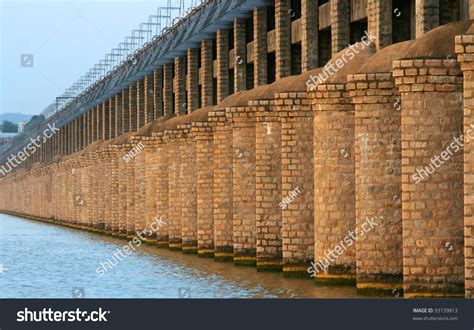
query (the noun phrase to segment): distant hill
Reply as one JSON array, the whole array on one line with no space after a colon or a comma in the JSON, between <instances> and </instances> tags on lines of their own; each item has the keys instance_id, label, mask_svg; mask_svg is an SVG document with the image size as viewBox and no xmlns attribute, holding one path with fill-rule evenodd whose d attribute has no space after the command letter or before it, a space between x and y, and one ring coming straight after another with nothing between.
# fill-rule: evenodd
<instances>
[{"instance_id":1,"label":"distant hill","mask_svg":"<svg viewBox=\"0 0 474 330\"><path fill-rule=\"evenodd\" d=\"M4 114L0 114L0 123L1 123L5 120L10 121L16 124L21 121L26 122L27 122L31 119L33 115L24 114L18 113L2 113Z\"/></svg>"}]
</instances>

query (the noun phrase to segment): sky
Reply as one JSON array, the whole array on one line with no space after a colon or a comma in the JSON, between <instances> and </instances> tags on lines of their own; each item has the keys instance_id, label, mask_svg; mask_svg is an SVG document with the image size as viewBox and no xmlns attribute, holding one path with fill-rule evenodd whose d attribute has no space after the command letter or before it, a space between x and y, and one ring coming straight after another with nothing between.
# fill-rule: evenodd
<instances>
[{"instance_id":1,"label":"sky","mask_svg":"<svg viewBox=\"0 0 474 330\"><path fill-rule=\"evenodd\" d=\"M166 4L166 0L141 0L137 1L127 0L52 0L46 1L0 0L0 113L22 113L35 115L40 113L71 85L115 47L142 22L148 21L148 15L156 15L157 8ZM22 54L28 55L27 59L32 58L32 66L21 67Z\"/></svg>"}]
</instances>

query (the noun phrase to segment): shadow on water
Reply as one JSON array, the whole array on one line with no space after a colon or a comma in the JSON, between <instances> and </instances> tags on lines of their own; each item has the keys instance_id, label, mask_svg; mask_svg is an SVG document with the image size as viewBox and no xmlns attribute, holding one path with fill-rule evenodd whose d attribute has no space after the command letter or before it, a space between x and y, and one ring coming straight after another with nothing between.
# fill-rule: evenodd
<instances>
[{"instance_id":1,"label":"shadow on water","mask_svg":"<svg viewBox=\"0 0 474 330\"><path fill-rule=\"evenodd\" d=\"M255 268L233 266L231 263L218 263L213 260L157 248L143 244L134 252L119 258L114 256L114 252L129 243L126 241L16 217L8 215L0 214L0 268L3 264L3 274L0 269L0 298L181 298L349 298L358 297L355 288L345 287L316 287L311 280L299 279L287 279L278 273L257 272ZM107 265L107 271L103 276L98 275L97 268L102 264L109 262L116 264L111 270Z\"/></svg>"}]
</instances>

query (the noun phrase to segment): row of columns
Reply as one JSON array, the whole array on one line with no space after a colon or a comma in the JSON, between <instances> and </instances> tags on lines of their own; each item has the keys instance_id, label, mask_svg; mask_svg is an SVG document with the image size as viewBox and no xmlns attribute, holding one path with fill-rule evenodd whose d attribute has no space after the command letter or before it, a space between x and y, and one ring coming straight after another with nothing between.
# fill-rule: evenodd
<instances>
[{"instance_id":1,"label":"row of columns","mask_svg":"<svg viewBox=\"0 0 474 330\"><path fill-rule=\"evenodd\" d=\"M80 150L95 141L112 139L124 133L136 131L145 125L163 116L168 117L189 113L200 107L208 107L220 102L231 93L229 83L234 82L233 93L247 90L247 58L246 19L234 19L233 30L219 30L216 34L216 51L211 39L202 40L199 48L190 48L185 55L177 56L175 60L132 84L126 89L93 108L62 128L61 134L46 142L46 146L41 153L32 158L29 162L46 161L60 154L69 154ZM275 0L275 64L276 78L280 79L291 75L291 0ZM303 72L310 71L318 66L318 41L319 7L317 1L301 0L301 63ZM253 26L254 86L266 85L268 81L267 43L267 7L260 7L253 10ZM368 33L376 38L376 43L379 49L392 44L392 32L393 6L392 1L368 0ZM331 46L333 55L348 46L350 38L350 5L348 0L331 0ZM449 5L446 1L415 0L416 20L416 34L417 38L440 24L440 7ZM471 18L469 11L474 7L469 0L460 0L461 18ZM233 35L233 52L229 52L230 48L229 41L231 31ZM213 53L217 52L217 65L215 73ZM234 78L229 77L232 66L234 70ZM218 81L214 85L214 75Z\"/></svg>"}]
</instances>

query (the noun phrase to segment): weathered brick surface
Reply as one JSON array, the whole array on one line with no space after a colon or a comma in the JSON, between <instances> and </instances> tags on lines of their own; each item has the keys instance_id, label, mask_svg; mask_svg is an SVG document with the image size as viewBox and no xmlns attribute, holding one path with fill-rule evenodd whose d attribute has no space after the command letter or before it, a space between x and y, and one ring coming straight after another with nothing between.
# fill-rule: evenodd
<instances>
[{"instance_id":1,"label":"weathered brick surface","mask_svg":"<svg viewBox=\"0 0 474 330\"><path fill-rule=\"evenodd\" d=\"M439 14L440 16L439 0L417 0L415 5L416 17L418 18L416 21L416 38L420 38L422 36L427 32L435 28L439 25Z\"/></svg>"},{"instance_id":2,"label":"weathered brick surface","mask_svg":"<svg viewBox=\"0 0 474 330\"><path fill-rule=\"evenodd\" d=\"M135 222L135 231L142 232L146 227L146 169L145 164L146 166L146 152L144 148L142 151L143 140L139 137L131 139L133 148L137 148L137 155L130 161L134 163L134 178L135 180L133 185L135 194L134 199L134 204L135 214L134 218Z\"/></svg>"},{"instance_id":3,"label":"weathered brick surface","mask_svg":"<svg viewBox=\"0 0 474 330\"><path fill-rule=\"evenodd\" d=\"M174 114L173 103L173 68L172 64L164 64L163 74L164 78L163 79L163 100L164 114L166 117L170 117Z\"/></svg>"},{"instance_id":4,"label":"weathered brick surface","mask_svg":"<svg viewBox=\"0 0 474 330\"><path fill-rule=\"evenodd\" d=\"M315 275L316 280L322 282L351 283L355 282L355 244L344 246L344 238L350 235L350 231L355 229L355 195L354 140L354 108L350 100L345 84L318 85L317 91L312 96L315 113L314 124L314 161L315 167L314 178L315 182L314 189L315 207L314 211L315 231L315 262L325 259L329 266L324 270ZM342 253L338 249L343 249ZM334 252L336 250L336 258Z\"/></svg>"},{"instance_id":5,"label":"weathered brick surface","mask_svg":"<svg viewBox=\"0 0 474 330\"><path fill-rule=\"evenodd\" d=\"M455 60L407 60L394 62L394 77L401 93L402 129L402 201L404 286L405 296L453 296L464 294L463 225L463 153L453 149L446 159L447 148L462 134L462 79L459 68ZM431 158L441 154L445 159L440 167L439 161L432 163ZM426 176L416 171L428 167Z\"/></svg>"},{"instance_id":6,"label":"weathered brick surface","mask_svg":"<svg viewBox=\"0 0 474 330\"><path fill-rule=\"evenodd\" d=\"M257 8L256 6L253 13L254 31L254 45L253 43L254 51L254 85L259 86L267 84L267 63L268 65L267 56L267 47L268 43L267 36L267 9L264 7Z\"/></svg>"},{"instance_id":7,"label":"weathered brick surface","mask_svg":"<svg viewBox=\"0 0 474 330\"><path fill-rule=\"evenodd\" d=\"M127 234L127 208L128 210L127 195L128 195L127 188L128 167L126 163L123 158L126 153L128 153L128 145L121 145L118 150L119 155L118 158L118 167L119 175L118 179L119 185L119 208L118 217L119 215L118 223L119 235L123 236Z\"/></svg>"},{"instance_id":8,"label":"weathered brick surface","mask_svg":"<svg viewBox=\"0 0 474 330\"><path fill-rule=\"evenodd\" d=\"M240 264L255 264L256 260L256 241L255 230L256 226L255 217L255 121L253 111L248 107L240 108L227 108L226 114L233 124L232 134L233 164L232 181L233 209L232 213L233 219L233 227L234 235L233 239L234 247L234 262Z\"/></svg>"},{"instance_id":9,"label":"weathered brick surface","mask_svg":"<svg viewBox=\"0 0 474 330\"><path fill-rule=\"evenodd\" d=\"M333 56L348 46L350 39L350 1L346 0L331 0L331 24L332 52Z\"/></svg>"},{"instance_id":10,"label":"weathered brick surface","mask_svg":"<svg viewBox=\"0 0 474 330\"><path fill-rule=\"evenodd\" d=\"M301 22L301 38L302 56L301 60L302 64L302 72L306 72L315 68L318 67L318 47L319 19L318 2L311 0L301 0L301 9L302 13Z\"/></svg>"},{"instance_id":11,"label":"weathered brick surface","mask_svg":"<svg viewBox=\"0 0 474 330\"><path fill-rule=\"evenodd\" d=\"M393 14L392 4L386 1L380 0L368 0L367 8L368 16L368 35L375 37L375 43L378 50L391 44L392 44L392 21L394 13Z\"/></svg>"},{"instance_id":12,"label":"weathered brick surface","mask_svg":"<svg viewBox=\"0 0 474 330\"><path fill-rule=\"evenodd\" d=\"M199 256L214 256L214 167L213 154L214 148L212 128L207 122L195 122L192 127L192 133L195 139L196 147L196 188L197 210L197 228L198 240L197 244Z\"/></svg>"},{"instance_id":13,"label":"weathered brick surface","mask_svg":"<svg viewBox=\"0 0 474 330\"><path fill-rule=\"evenodd\" d=\"M234 91L238 92L246 90L247 70L246 71L247 58L246 35L246 30L245 19L234 19L234 50L235 58L230 60L234 61Z\"/></svg>"},{"instance_id":14,"label":"weathered brick surface","mask_svg":"<svg viewBox=\"0 0 474 330\"><path fill-rule=\"evenodd\" d=\"M281 235L282 219L282 210L279 204L281 200L282 189L281 176L281 123L276 110L273 104L269 105L267 101L263 101L261 105L257 101L253 105L256 109L256 164L255 168L256 182L256 234L257 256L257 268L263 270L282 270L282 239Z\"/></svg>"},{"instance_id":15,"label":"weathered brick surface","mask_svg":"<svg viewBox=\"0 0 474 330\"><path fill-rule=\"evenodd\" d=\"M214 174L213 193L214 223L214 247L216 260L233 260L234 245L233 230L233 218L232 214L233 204L232 184L233 180L233 161L232 130L230 125L226 120L225 111L217 111L209 113L210 121L214 128L213 141L213 164Z\"/></svg>"},{"instance_id":16,"label":"weathered brick surface","mask_svg":"<svg viewBox=\"0 0 474 330\"><path fill-rule=\"evenodd\" d=\"M155 203L156 207L156 216L158 220L162 220L162 225L158 227L157 236L157 243L159 247L169 247L169 231L170 221L168 205L169 207L169 202L168 170L168 147L166 144L166 140L163 132L158 132L153 134L153 137L156 141L156 152L153 153L154 162L156 165L156 171L154 174L156 181L156 199Z\"/></svg>"},{"instance_id":17,"label":"weathered brick surface","mask_svg":"<svg viewBox=\"0 0 474 330\"><path fill-rule=\"evenodd\" d=\"M110 148L111 157L110 172L109 171L110 179L110 190L110 209L111 223L110 228L113 235L119 235L120 199L120 184L119 180L120 176L119 170L119 162L122 160L119 158L120 154L120 148L116 145L112 145ZM82 210L80 199L78 202L81 209ZM82 194L79 190L78 193L80 197ZM82 171L81 173L80 173L82 178Z\"/></svg>"},{"instance_id":18,"label":"weathered brick surface","mask_svg":"<svg viewBox=\"0 0 474 330\"><path fill-rule=\"evenodd\" d=\"M182 251L188 253L197 253L198 243L197 207L196 180L196 145L194 139L190 133L190 125L181 125L177 127L182 132L182 136L179 141L179 151L181 159L180 168L179 170L180 176L179 190L181 195L181 211L182 233Z\"/></svg>"},{"instance_id":19,"label":"weathered brick surface","mask_svg":"<svg viewBox=\"0 0 474 330\"><path fill-rule=\"evenodd\" d=\"M223 99L229 95L229 30L218 30L216 34L217 56L217 103L221 102Z\"/></svg>"},{"instance_id":20,"label":"weathered brick surface","mask_svg":"<svg viewBox=\"0 0 474 330\"><path fill-rule=\"evenodd\" d=\"M172 249L181 250L182 246L182 206L183 208L180 186L182 175L181 168L182 156L180 152L180 148L179 141L181 133L177 130L170 130L165 132L167 141L168 163L168 168L167 172L168 178L168 201L169 231L169 248Z\"/></svg>"},{"instance_id":21,"label":"weathered brick surface","mask_svg":"<svg viewBox=\"0 0 474 330\"><path fill-rule=\"evenodd\" d=\"M175 64L174 69L175 67L174 89L175 101L175 106L174 113L177 115L181 115L187 113L186 92L186 77L185 73L186 61L187 58L184 56L179 56L175 58Z\"/></svg>"},{"instance_id":22,"label":"weathered brick surface","mask_svg":"<svg viewBox=\"0 0 474 330\"><path fill-rule=\"evenodd\" d=\"M199 70L198 65L199 49L194 48L192 49L188 49L187 58L187 72L188 70L187 79L187 105L188 107L187 112L190 113L195 110L199 107Z\"/></svg>"},{"instance_id":23,"label":"weathered brick surface","mask_svg":"<svg viewBox=\"0 0 474 330\"><path fill-rule=\"evenodd\" d=\"M203 40L201 43L201 73L202 93L201 97L202 101L202 107L213 106L213 91L214 93L213 84L213 56L212 58L213 50L213 45L212 40Z\"/></svg>"},{"instance_id":24,"label":"weathered brick surface","mask_svg":"<svg viewBox=\"0 0 474 330\"><path fill-rule=\"evenodd\" d=\"M164 98L163 81L163 69L155 69L154 72L153 79L154 77L153 90L153 100L154 116L155 120L163 116L164 116L163 102Z\"/></svg>"},{"instance_id":25,"label":"weathered brick surface","mask_svg":"<svg viewBox=\"0 0 474 330\"><path fill-rule=\"evenodd\" d=\"M135 172L136 160L132 159L126 163L125 170L125 175L124 180L126 180L127 189L126 200L127 201L126 208L126 220L127 218L126 227L126 232L128 236L132 236L135 234L136 216L135 200L136 196L135 187ZM129 143L125 145L125 154L129 152L134 147L134 143Z\"/></svg>"},{"instance_id":26,"label":"weathered brick surface","mask_svg":"<svg viewBox=\"0 0 474 330\"><path fill-rule=\"evenodd\" d=\"M364 234L357 237L356 249L357 273L357 288L362 291L384 292L393 295L399 294L403 284L401 200L401 102L392 77L391 73L365 74L352 75L348 77L348 87L355 109L355 168L356 228L361 228L369 219L373 219L377 224L376 228Z\"/></svg>"},{"instance_id":27,"label":"weathered brick surface","mask_svg":"<svg viewBox=\"0 0 474 330\"><path fill-rule=\"evenodd\" d=\"M279 203L297 189L301 192L287 207L282 208L282 239L283 271L290 276L308 276L307 269L314 257L314 165L313 142L313 115L307 93L281 93L276 95L275 106L280 113L281 123L281 153L282 189Z\"/></svg>"},{"instance_id":28,"label":"weathered brick surface","mask_svg":"<svg viewBox=\"0 0 474 330\"><path fill-rule=\"evenodd\" d=\"M465 287L465 296L468 298L474 298L474 183L474 144L471 142L464 145L464 242L464 265ZM473 101L474 93L474 57L472 56L474 52L474 35L464 35L456 38L456 48L463 73L464 105L464 113L463 132L465 139L474 137L473 131L474 123Z\"/></svg>"},{"instance_id":29,"label":"weathered brick surface","mask_svg":"<svg viewBox=\"0 0 474 330\"><path fill-rule=\"evenodd\" d=\"M291 75L291 18L290 14L291 4L291 0L275 0L275 37L276 59L276 79L280 79Z\"/></svg>"}]
</instances>

